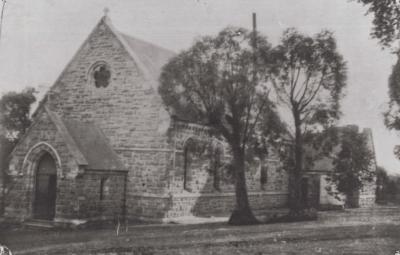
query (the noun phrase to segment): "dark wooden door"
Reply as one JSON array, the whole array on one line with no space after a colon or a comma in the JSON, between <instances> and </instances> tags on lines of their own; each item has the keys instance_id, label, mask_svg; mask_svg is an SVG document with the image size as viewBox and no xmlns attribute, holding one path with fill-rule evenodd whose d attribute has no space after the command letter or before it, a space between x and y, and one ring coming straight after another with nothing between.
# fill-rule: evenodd
<instances>
[{"instance_id":1,"label":"dark wooden door","mask_svg":"<svg viewBox=\"0 0 400 255\"><path fill-rule=\"evenodd\" d=\"M57 186L57 182L56 165L53 158L50 154L45 154L40 160L37 168L36 175L35 193L34 208L34 218L39 219L51 220L54 219L55 213L56 192Z\"/></svg>"}]
</instances>

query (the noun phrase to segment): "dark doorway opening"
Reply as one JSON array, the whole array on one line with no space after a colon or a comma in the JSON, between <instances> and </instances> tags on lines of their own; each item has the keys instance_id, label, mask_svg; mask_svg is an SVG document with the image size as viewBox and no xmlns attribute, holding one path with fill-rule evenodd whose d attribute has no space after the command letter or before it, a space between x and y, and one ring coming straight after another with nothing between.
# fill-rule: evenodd
<instances>
[{"instance_id":1,"label":"dark doorway opening","mask_svg":"<svg viewBox=\"0 0 400 255\"><path fill-rule=\"evenodd\" d=\"M55 215L56 189L57 191L57 177L56 166L55 162L53 158L50 154L46 153L40 159L36 170L35 187L35 196L33 208L33 215L35 219L53 220Z\"/></svg>"}]
</instances>

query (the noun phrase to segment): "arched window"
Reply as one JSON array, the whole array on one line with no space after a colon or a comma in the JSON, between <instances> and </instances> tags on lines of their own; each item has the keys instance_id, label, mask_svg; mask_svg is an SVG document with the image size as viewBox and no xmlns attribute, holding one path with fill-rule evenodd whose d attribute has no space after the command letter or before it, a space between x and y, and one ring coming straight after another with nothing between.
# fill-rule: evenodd
<instances>
[{"instance_id":1,"label":"arched window","mask_svg":"<svg viewBox=\"0 0 400 255\"><path fill-rule=\"evenodd\" d=\"M221 168L223 165L223 146L220 141L208 140L204 140L193 138L188 138L184 144L183 149L183 189L189 191L193 191L192 181L196 181L198 185L198 180L193 180L193 178L197 173L191 171L207 171L211 178L213 186L215 190L220 191Z\"/></svg>"},{"instance_id":2,"label":"arched window","mask_svg":"<svg viewBox=\"0 0 400 255\"><path fill-rule=\"evenodd\" d=\"M193 138L188 138L184 144L183 154L184 158L183 167L183 188L188 191L192 191L191 183L192 181L192 176L196 174L191 172L195 169L200 170L201 162L207 162L205 157L207 149L207 142L199 139Z\"/></svg>"},{"instance_id":3,"label":"arched window","mask_svg":"<svg viewBox=\"0 0 400 255\"><path fill-rule=\"evenodd\" d=\"M108 178L106 177L101 177L100 182L100 192L99 197L100 201L105 200L108 194L109 189L108 184Z\"/></svg>"},{"instance_id":4,"label":"arched window","mask_svg":"<svg viewBox=\"0 0 400 255\"><path fill-rule=\"evenodd\" d=\"M90 70L90 80L92 84L93 85L97 88L104 88L108 86L110 82L111 74L111 72L109 67L106 62L101 61L94 64Z\"/></svg>"},{"instance_id":5,"label":"arched window","mask_svg":"<svg viewBox=\"0 0 400 255\"><path fill-rule=\"evenodd\" d=\"M260 185L262 190L265 190L265 186L268 180L268 166L264 164L261 164L260 175Z\"/></svg>"}]
</instances>

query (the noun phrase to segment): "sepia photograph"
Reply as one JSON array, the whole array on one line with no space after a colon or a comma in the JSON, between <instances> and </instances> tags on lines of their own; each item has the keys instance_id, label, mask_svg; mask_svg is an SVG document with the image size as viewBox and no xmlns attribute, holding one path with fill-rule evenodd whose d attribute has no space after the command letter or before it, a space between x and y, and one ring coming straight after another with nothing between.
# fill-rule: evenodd
<instances>
[{"instance_id":1,"label":"sepia photograph","mask_svg":"<svg viewBox=\"0 0 400 255\"><path fill-rule=\"evenodd\" d=\"M187 255L224 254L281 255L297 254L312 255L400 255L400 0L72 0L0 0L0 255L129 255Z\"/></svg>"}]
</instances>

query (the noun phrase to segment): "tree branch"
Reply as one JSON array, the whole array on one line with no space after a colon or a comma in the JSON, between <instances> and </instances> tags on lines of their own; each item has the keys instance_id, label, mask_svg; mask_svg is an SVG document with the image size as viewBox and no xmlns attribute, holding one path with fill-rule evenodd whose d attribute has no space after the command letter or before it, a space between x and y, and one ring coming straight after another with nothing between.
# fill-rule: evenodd
<instances>
[{"instance_id":1,"label":"tree branch","mask_svg":"<svg viewBox=\"0 0 400 255\"><path fill-rule=\"evenodd\" d=\"M249 126L251 127L249 130L248 134L252 133L253 132L263 110L269 100L269 95L270 91L267 91L265 94L264 100L262 100L261 107L260 105L259 109L258 113L257 113L253 123ZM246 135L246 140L245 140L247 143L248 135ZM244 144L243 145L244 147Z\"/></svg>"},{"instance_id":2,"label":"tree branch","mask_svg":"<svg viewBox=\"0 0 400 255\"><path fill-rule=\"evenodd\" d=\"M300 93L303 90L303 92L299 100L297 101L300 102L304 99L304 98L308 89L309 83L311 76L311 72L307 72L307 77L303 83L301 88L299 90L295 97L296 99L297 97ZM304 88L304 91L303 89Z\"/></svg>"},{"instance_id":3,"label":"tree branch","mask_svg":"<svg viewBox=\"0 0 400 255\"><path fill-rule=\"evenodd\" d=\"M321 78L317 87L314 91L315 92L312 92L310 97L307 99L306 100L304 104L300 106L300 111L302 112L312 101L316 96L318 93L323 83L323 81L325 77L325 72L324 70L321 76Z\"/></svg>"}]
</instances>

